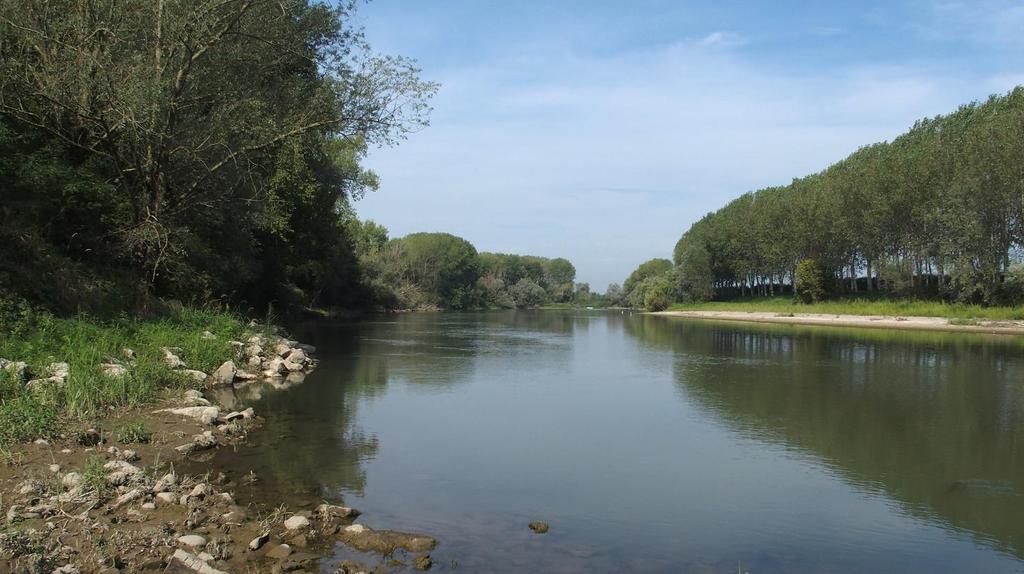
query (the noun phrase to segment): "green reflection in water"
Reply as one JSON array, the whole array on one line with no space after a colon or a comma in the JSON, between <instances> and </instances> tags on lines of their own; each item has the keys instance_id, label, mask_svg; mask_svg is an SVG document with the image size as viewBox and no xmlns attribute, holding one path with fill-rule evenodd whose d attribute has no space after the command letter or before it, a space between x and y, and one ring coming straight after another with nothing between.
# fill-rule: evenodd
<instances>
[{"instance_id":1,"label":"green reflection in water","mask_svg":"<svg viewBox=\"0 0 1024 574\"><path fill-rule=\"evenodd\" d=\"M1024 361L1021 357L1022 339L973 335L765 325L739 325L646 316L624 323L627 331L641 340L677 352L672 372L681 392L738 431L755 438L773 441L818 457L848 481L864 489L877 490L900 502L906 512L965 531L1019 557L1024 556L1024 401Z\"/></svg>"}]
</instances>

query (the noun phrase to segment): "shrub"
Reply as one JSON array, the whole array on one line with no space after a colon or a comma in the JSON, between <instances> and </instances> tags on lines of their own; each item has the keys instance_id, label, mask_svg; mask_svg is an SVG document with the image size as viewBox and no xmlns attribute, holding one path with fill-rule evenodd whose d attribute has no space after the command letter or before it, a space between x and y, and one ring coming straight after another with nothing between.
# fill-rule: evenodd
<instances>
[{"instance_id":1,"label":"shrub","mask_svg":"<svg viewBox=\"0 0 1024 574\"><path fill-rule=\"evenodd\" d=\"M821 266L817 261L808 258L800 261L796 268L795 281L795 294L797 301L807 304L817 302L823 300L826 294L824 272Z\"/></svg>"},{"instance_id":2,"label":"shrub","mask_svg":"<svg viewBox=\"0 0 1024 574\"><path fill-rule=\"evenodd\" d=\"M673 303L674 297L674 292L673 283L668 274L652 279L644 295L644 308L650 311L662 311L666 309Z\"/></svg>"}]
</instances>

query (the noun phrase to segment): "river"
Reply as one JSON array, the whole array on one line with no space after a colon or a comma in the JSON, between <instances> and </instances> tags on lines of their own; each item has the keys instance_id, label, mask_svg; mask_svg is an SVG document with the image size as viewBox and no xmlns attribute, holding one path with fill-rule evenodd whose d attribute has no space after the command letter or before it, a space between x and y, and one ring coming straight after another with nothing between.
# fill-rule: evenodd
<instances>
[{"instance_id":1,"label":"river","mask_svg":"<svg viewBox=\"0 0 1024 574\"><path fill-rule=\"evenodd\" d=\"M216 464L235 475L254 471L261 478L248 495L306 505L318 500L342 501L363 511L367 526L421 532L440 539L433 571L498 572L1019 572L1024 570L1024 349L1021 338L704 322L613 311L532 311L526 312L399 314L348 322L322 322L295 326L294 336L319 348L320 367L302 384L283 392L261 387L248 399L267 420L241 450L218 452ZM538 536L526 527L534 519L550 523L550 532ZM339 545L323 572L352 553Z\"/></svg>"}]
</instances>

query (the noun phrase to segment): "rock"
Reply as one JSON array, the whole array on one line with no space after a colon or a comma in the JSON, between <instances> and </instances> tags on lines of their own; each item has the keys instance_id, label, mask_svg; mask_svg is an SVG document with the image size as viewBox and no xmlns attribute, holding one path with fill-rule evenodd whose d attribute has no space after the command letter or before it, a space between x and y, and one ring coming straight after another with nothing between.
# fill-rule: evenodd
<instances>
[{"instance_id":1,"label":"rock","mask_svg":"<svg viewBox=\"0 0 1024 574\"><path fill-rule=\"evenodd\" d=\"M177 497L173 493L167 492L160 492L155 495L155 498L158 503L167 504L173 504L177 501Z\"/></svg>"},{"instance_id":2,"label":"rock","mask_svg":"<svg viewBox=\"0 0 1024 574\"><path fill-rule=\"evenodd\" d=\"M187 496L190 497L203 499L207 496L212 493L212 489L208 484L204 483L199 483L193 487L193 488Z\"/></svg>"},{"instance_id":3,"label":"rock","mask_svg":"<svg viewBox=\"0 0 1024 574\"><path fill-rule=\"evenodd\" d=\"M187 455L191 453L196 450L196 445L193 443L189 443L175 447L175 451L183 455Z\"/></svg>"},{"instance_id":4,"label":"rock","mask_svg":"<svg viewBox=\"0 0 1024 574\"><path fill-rule=\"evenodd\" d=\"M529 523L529 529L536 533L541 534L547 533L549 530L549 526L547 523L539 521Z\"/></svg>"},{"instance_id":5,"label":"rock","mask_svg":"<svg viewBox=\"0 0 1024 574\"><path fill-rule=\"evenodd\" d=\"M115 472L124 472L131 475L140 475L144 472L140 468L126 461L120 460L116 460L105 463L104 469Z\"/></svg>"},{"instance_id":6,"label":"rock","mask_svg":"<svg viewBox=\"0 0 1024 574\"><path fill-rule=\"evenodd\" d=\"M290 531L301 530L307 528L310 524L309 520L305 517L299 515L295 515L284 521L284 527Z\"/></svg>"},{"instance_id":7,"label":"rock","mask_svg":"<svg viewBox=\"0 0 1024 574\"><path fill-rule=\"evenodd\" d=\"M15 504L10 506L6 514L6 519L8 523L13 523L17 521L21 518L21 511L23 507L20 505Z\"/></svg>"},{"instance_id":8,"label":"rock","mask_svg":"<svg viewBox=\"0 0 1024 574\"><path fill-rule=\"evenodd\" d=\"M6 370L14 376L16 382L21 383L25 382L27 375L27 364L22 361L8 361L4 359L0 359L0 369Z\"/></svg>"},{"instance_id":9,"label":"rock","mask_svg":"<svg viewBox=\"0 0 1024 574\"><path fill-rule=\"evenodd\" d=\"M153 510L156 508L156 504L151 502L146 502L141 505L141 508L147 510Z\"/></svg>"},{"instance_id":10,"label":"rock","mask_svg":"<svg viewBox=\"0 0 1024 574\"><path fill-rule=\"evenodd\" d=\"M201 536L195 534L191 534L178 537L177 540L178 543L190 548L198 548L205 547L206 543L206 539Z\"/></svg>"},{"instance_id":11,"label":"rock","mask_svg":"<svg viewBox=\"0 0 1024 574\"><path fill-rule=\"evenodd\" d=\"M177 476L173 473L167 473L155 482L152 491L156 494L168 491L170 489L177 483Z\"/></svg>"},{"instance_id":12,"label":"rock","mask_svg":"<svg viewBox=\"0 0 1024 574\"><path fill-rule=\"evenodd\" d=\"M127 449L120 452L118 456L122 460L129 462L134 462L139 460L140 458L136 451L131 449Z\"/></svg>"},{"instance_id":13,"label":"rock","mask_svg":"<svg viewBox=\"0 0 1024 574\"><path fill-rule=\"evenodd\" d=\"M234 412L229 413L223 417L223 420L227 422L232 422L236 420L240 420L245 418L242 413L237 411L232 411Z\"/></svg>"},{"instance_id":14,"label":"rock","mask_svg":"<svg viewBox=\"0 0 1024 574\"><path fill-rule=\"evenodd\" d=\"M143 497L143 489L135 488L119 496L111 506L114 510L127 504Z\"/></svg>"},{"instance_id":15,"label":"rock","mask_svg":"<svg viewBox=\"0 0 1024 574\"><path fill-rule=\"evenodd\" d=\"M424 555L418 557L414 559L413 564L413 569L424 571L429 570L432 566L432 561L430 555Z\"/></svg>"},{"instance_id":16,"label":"rock","mask_svg":"<svg viewBox=\"0 0 1024 574\"><path fill-rule=\"evenodd\" d=\"M120 379L124 377L128 374L128 370L123 365L116 363L105 363L100 365L100 368L105 376L111 378Z\"/></svg>"},{"instance_id":17,"label":"rock","mask_svg":"<svg viewBox=\"0 0 1024 574\"><path fill-rule=\"evenodd\" d=\"M216 559L215 558L215 557L207 552L202 552L197 555L199 559L205 562L210 562Z\"/></svg>"},{"instance_id":18,"label":"rock","mask_svg":"<svg viewBox=\"0 0 1024 574\"><path fill-rule=\"evenodd\" d=\"M210 431L206 431L202 434L194 435L193 440L194 447L193 451L206 450L216 447L218 444L218 438Z\"/></svg>"},{"instance_id":19,"label":"rock","mask_svg":"<svg viewBox=\"0 0 1024 574\"><path fill-rule=\"evenodd\" d=\"M257 379L257 375L243 370L237 370L235 374L235 378L239 380L249 381Z\"/></svg>"},{"instance_id":20,"label":"rock","mask_svg":"<svg viewBox=\"0 0 1024 574\"><path fill-rule=\"evenodd\" d=\"M126 360L130 361L134 361L136 358L136 354L134 350L130 348L122 348L122 355Z\"/></svg>"},{"instance_id":21,"label":"rock","mask_svg":"<svg viewBox=\"0 0 1024 574\"><path fill-rule=\"evenodd\" d=\"M202 332L201 338L204 340L213 340L217 339L217 336L211 332L207 330Z\"/></svg>"},{"instance_id":22,"label":"rock","mask_svg":"<svg viewBox=\"0 0 1024 574\"><path fill-rule=\"evenodd\" d=\"M431 537L425 536L417 536L398 533L402 536L397 545L411 552L424 552L432 550L436 547L437 541Z\"/></svg>"},{"instance_id":23,"label":"rock","mask_svg":"<svg viewBox=\"0 0 1024 574\"><path fill-rule=\"evenodd\" d=\"M61 468L62 467L58 464L50 464L48 468L51 473L56 473L60 472Z\"/></svg>"},{"instance_id":24,"label":"rock","mask_svg":"<svg viewBox=\"0 0 1024 574\"><path fill-rule=\"evenodd\" d=\"M322 504L316 508L316 513L326 518L337 518L348 519L358 517L361 513L356 509L342 506L327 504Z\"/></svg>"},{"instance_id":25,"label":"rock","mask_svg":"<svg viewBox=\"0 0 1024 574\"><path fill-rule=\"evenodd\" d=\"M21 483L17 492L21 495L39 494L44 491L43 485L40 481L28 479Z\"/></svg>"},{"instance_id":26,"label":"rock","mask_svg":"<svg viewBox=\"0 0 1024 574\"><path fill-rule=\"evenodd\" d=\"M370 531L367 527L361 524L353 524L344 528L344 532L350 534L363 534Z\"/></svg>"},{"instance_id":27,"label":"rock","mask_svg":"<svg viewBox=\"0 0 1024 574\"><path fill-rule=\"evenodd\" d=\"M270 537L269 531L255 538L251 541L248 546L251 551L255 551L260 549L264 544L269 541Z\"/></svg>"},{"instance_id":28,"label":"rock","mask_svg":"<svg viewBox=\"0 0 1024 574\"><path fill-rule=\"evenodd\" d=\"M183 369L179 371L184 375L188 376L193 380L200 383L205 382L208 376L205 372L197 370L191 369ZM201 397L195 400L206 401ZM208 401L204 403L207 405L210 403Z\"/></svg>"},{"instance_id":29,"label":"rock","mask_svg":"<svg viewBox=\"0 0 1024 574\"><path fill-rule=\"evenodd\" d=\"M159 410L155 412L166 412L195 419L205 424L213 424L218 420L219 410L217 407L209 406L195 406L193 407L185 407L165 409Z\"/></svg>"},{"instance_id":30,"label":"rock","mask_svg":"<svg viewBox=\"0 0 1024 574\"><path fill-rule=\"evenodd\" d=\"M33 444L41 446L49 446L50 442L45 439L41 438L39 438L35 440L34 439Z\"/></svg>"},{"instance_id":31,"label":"rock","mask_svg":"<svg viewBox=\"0 0 1024 574\"><path fill-rule=\"evenodd\" d=\"M306 355L316 354L316 347L312 345L300 343L296 342L293 346L299 349L303 350Z\"/></svg>"},{"instance_id":32,"label":"rock","mask_svg":"<svg viewBox=\"0 0 1024 574\"><path fill-rule=\"evenodd\" d=\"M52 574L81 574L81 571L77 567L72 564L67 564L54 570L53 570Z\"/></svg>"},{"instance_id":33,"label":"rock","mask_svg":"<svg viewBox=\"0 0 1024 574\"><path fill-rule=\"evenodd\" d=\"M200 559L195 555L178 548L174 553L170 559L164 572L166 574L227 574L224 572L212 567Z\"/></svg>"},{"instance_id":34,"label":"rock","mask_svg":"<svg viewBox=\"0 0 1024 574\"><path fill-rule=\"evenodd\" d=\"M71 490L81 487L85 478L80 472L70 472L61 477L61 483L66 489Z\"/></svg>"},{"instance_id":35,"label":"rock","mask_svg":"<svg viewBox=\"0 0 1024 574\"><path fill-rule=\"evenodd\" d=\"M95 446L101 442L101 436L97 430L90 428L80 433L77 440L80 445L87 446Z\"/></svg>"},{"instance_id":36,"label":"rock","mask_svg":"<svg viewBox=\"0 0 1024 574\"><path fill-rule=\"evenodd\" d=\"M275 343L274 347L274 351L276 355L283 358L292 352L293 348L288 341L282 339Z\"/></svg>"},{"instance_id":37,"label":"rock","mask_svg":"<svg viewBox=\"0 0 1024 574\"><path fill-rule=\"evenodd\" d=\"M305 352L300 348L294 348L288 355L286 358L287 361L297 363L304 364L308 362L308 359Z\"/></svg>"},{"instance_id":38,"label":"rock","mask_svg":"<svg viewBox=\"0 0 1024 574\"><path fill-rule=\"evenodd\" d=\"M228 360L221 365L212 375L213 383L217 385L231 385L234 381L237 369L233 361Z\"/></svg>"},{"instance_id":39,"label":"rock","mask_svg":"<svg viewBox=\"0 0 1024 574\"><path fill-rule=\"evenodd\" d=\"M60 378L62 381L68 377L70 373L70 367L68 363L64 362L53 362L45 369L50 378Z\"/></svg>"},{"instance_id":40,"label":"rock","mask_svg":"<svg viewBox=\"0 0 1024 574\"><path fill-rule=\"evenodd\" d=\"M183 369L187 367L187 365L181 358L177 356L171 348L165 347L161 349L164 354L163 362L172 369Z\"/></svg>"},{"instance_id":41,"label":"rock","mask_svg":"<svg viewBox=\"0 0 1024 574\"><path fill-rule=\"evenodd\" d=\"M254 418L254 412L253 408L249 407L251 408L247 408L241 412L243 419L247 419L246 420Z\"/></svg>"},{"instance_id":42,"label":"rock","mask_svg":"<svg viewBox=\"0 0 1024 574\"><path fill-rule=\"evenodd\" d=\"M46 378L29 380L24 387L34 392L40 390L50 385L61 385L65 382L65 378L55 377L48 377Z\"/></svg>"},{"instance_id":43,"label":"rock","mask_svg":"<svg viewBox=\"0 0 1024 574\"><path fill-rule=\"evenodd\" d=\"M282 560L288 557L292 552L291 547L287 544L280 544L271 549L266 552L265 556L276 559Z\"/></svg>"},{"instance_id":44,"label":"rock","mask_svg":"<svg viewBox=\"0 0 1024 574\"><path fill-rule=\"evenodd\" d=\"M269 376L282 375L289 372L284 360L279 357L275 357L265 363L265 374L269 372L274 374Z\"/></svg>"}]
</instances>

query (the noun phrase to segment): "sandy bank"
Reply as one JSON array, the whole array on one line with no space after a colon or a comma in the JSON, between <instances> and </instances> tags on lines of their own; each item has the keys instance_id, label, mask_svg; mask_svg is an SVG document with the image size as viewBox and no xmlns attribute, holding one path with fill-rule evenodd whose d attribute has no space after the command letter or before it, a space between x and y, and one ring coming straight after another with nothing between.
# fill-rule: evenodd
<instances>
[{"instance_id":1,"label":"sandy bank","mask_svg":"<svg viewBox=\"0 0 1024 574\"><path fill-rule=\"evenodd\" d=\"M1024 321L990 320L975 320L967 324L954 323L945 318L934 317L817 314L807 313L782 314L773 312L713 311L665 311L651 314L657 315L695 319L709 319L713 320L822 326L960 332L1013 335L1024 335Z\"/></svg>"}]
</instances>

